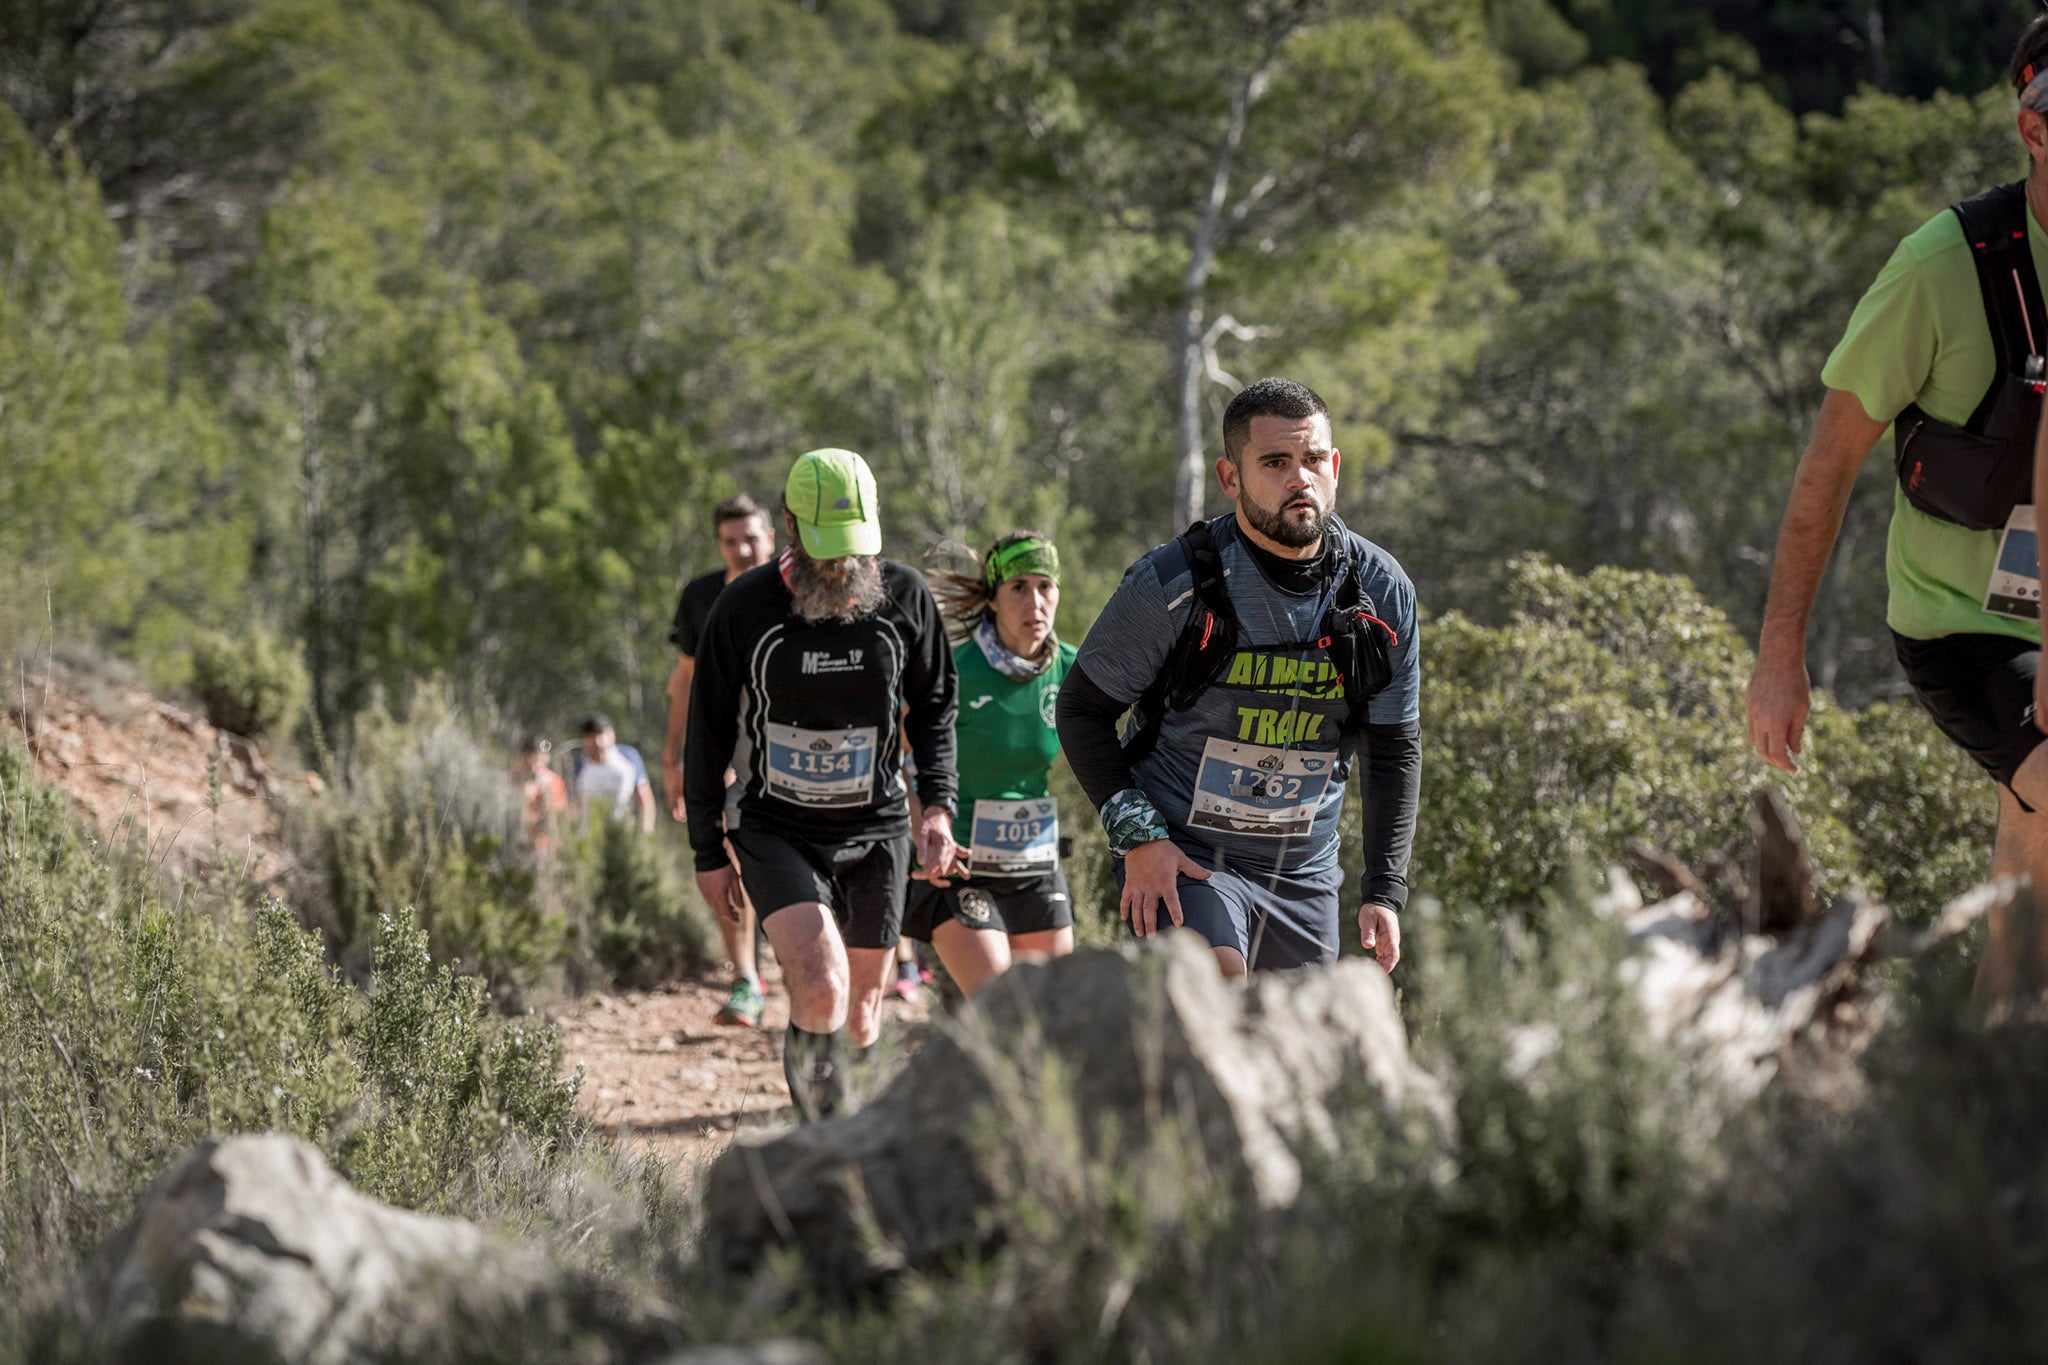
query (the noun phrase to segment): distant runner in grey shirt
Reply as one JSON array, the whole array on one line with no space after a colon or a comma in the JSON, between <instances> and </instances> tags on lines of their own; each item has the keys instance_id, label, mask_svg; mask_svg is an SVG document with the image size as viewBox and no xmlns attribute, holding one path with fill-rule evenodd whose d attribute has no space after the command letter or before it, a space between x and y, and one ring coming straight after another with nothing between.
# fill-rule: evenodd
<instances>
[{"instance_id":1,"label":"distant runner in grey shirt","mask_svg":"<svg viewBox=\"0 0 2048 1365\"><path fill-rule=\"evenodd\" d=\"M1091 629L1059 698L1058 733L1071 765L1102 817L1118 866L1121 912L1141 937L1172 923L1194 929L1210 942L1225 975L1330 961L1339 953L1341 878L1337 825L1354 760L1364 755L1366 867L1357 919L1360 942L1390 972L1397 961L1420 774L1419 663L1414 587L1390 553L1346 529L1333 513L1339 463L1325 404L1303 384L1267 378L1239 393L1226 410L1217 478L1237 510L1206 524L1221 565L1235 643L1227 663L1186 707L1156 706L1156 741L1140 757L1118 740L1116 722L1167 670L1188 622L1207 620L1189 557L1177 543L1159 547L1135 563ZM1330 625L1339 609L1377 635L1386 672L1366 685L1370 700L1356 713ZM1148 716L1134 713L1128 735L1138 734Z\"/></svg>"}]
</instances>

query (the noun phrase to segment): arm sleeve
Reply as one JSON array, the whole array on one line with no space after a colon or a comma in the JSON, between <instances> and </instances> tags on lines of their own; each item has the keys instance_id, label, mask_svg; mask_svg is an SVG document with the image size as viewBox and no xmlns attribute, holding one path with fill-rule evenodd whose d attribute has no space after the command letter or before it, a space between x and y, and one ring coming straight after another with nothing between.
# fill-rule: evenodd
<instances>
[{"instance_id":1,"label":"arm sleeve","mask_svg":"<svg viewBox=\"0 0 2048 1365\"><path fill-rule=\"evenodd\" d=\"M942 619L932 594L921 578L915 578L915 590L906 604L915 630L915 643L905 674L906 729L914 762L917 795L925 808L939 807L957 815L959 809L956 722L958 702L957 676Z\"/></svg>"},{"instance_id":2,"label":"arm sleeve","mask_svg":"<svg viewBox=\"0 0 2048 1365\"><path fill-rule=\"evenodd\" d=\"M1421 776L1421 732L1418 720L1395 725L1366 724L1363 735L1365 741L1363 838L1365 865L1360 887L1364 902L1384 905L1399 913L1408 899L1408 869L1415 828Z\"/></svg>"},{"instance_id":3,"label":"arm sleeve","mask_svg":"<svg viewBox=\"0 0 2048 1365\"><path fill-rule=\"evenodd\" d=\"M713 871L729 863L723 844L724 779L736 744L742 664L736 618L726 597L715 604L703 633L702 652L696 657L684 754L684 786L689 839L697 871Z\"/></svg>"},{"instance_id":4,"label":"arm sleeve","mask_svg":"<svg viewBox=\"0 0 2048 1365\"><path fill-rule=\"evenodd\" d=\"M1418 722L1420 715L1420 663L1421 655L1416 597L1412 582L1397 570L1385 599L1386 619L1397 636L1388 656L1392 674L1388 685L1369 700L1365 719L1368 730L1374 726L1389 727Z\"/></svg>"},{"instance_id":5,"label":"arm sleeve","mask_svg":"<svg viewBox=\"0 0 2048 1365\"><path fill-rule=\"evenodd\" d=\"M1070 767L1094 807L1098 810L1112 795L1136 785L1131 769L1124 759L1116 725L1128 705L1103 690L1078 660L1063 680L1056 706L1056 721L1061 747Z\"/></svg>"}]
</instances>

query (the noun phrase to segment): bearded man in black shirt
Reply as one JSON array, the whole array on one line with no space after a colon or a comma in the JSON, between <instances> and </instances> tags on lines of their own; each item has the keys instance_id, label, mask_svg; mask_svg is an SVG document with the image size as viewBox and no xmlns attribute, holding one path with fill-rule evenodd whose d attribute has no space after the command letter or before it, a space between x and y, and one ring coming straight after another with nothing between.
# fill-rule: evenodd
<instances>
[{"instance_id":1,"label":"bearded man in black shirt","mask_svg":"<svg viewBox=\"0 0 2048 1365\"><path fill-rule=\"evenodd\" d=\"M928 587L915 571L883 557L874 477L853 451L824 449L799 456L785 485L783 514L791 542L776 561L741 574L714 601L696 650L684 759L686 810L699 887L716 913L737 914L742 879L783 968L792 1011L783 1057L793 1102L807 1122L848 1108L846 1034L855 1048L870 1048L879 1034L883 995L892 970L912 852L924 868L947 868L957 852L950 830L958 793L954 738L957 684L942 620ZM912 831L902 757L905 739L915 759L922 816ZM729 795L722 787L728 766L737 778Z\"/></svg>"}]
</instances>

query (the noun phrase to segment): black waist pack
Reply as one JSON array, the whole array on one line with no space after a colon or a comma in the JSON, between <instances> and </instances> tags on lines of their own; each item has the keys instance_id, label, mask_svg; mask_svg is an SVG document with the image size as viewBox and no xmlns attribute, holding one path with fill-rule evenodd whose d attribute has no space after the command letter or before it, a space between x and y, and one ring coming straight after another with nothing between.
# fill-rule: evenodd
<instances>
[{"instance_id":1,"label":"black waist pack","mask_svg":"<svg viewBox=\"0 0 2048 1365\"><path fill-rule=\"evenodd\" d=\"M2000 375L1983 430L1976 432L1931 418L1914 404L1899 415L1894 428L1896 472L1908 502L1921 511L1975 531L2002 528L2016 505L2031 504L2035 439L2042 405L2041 389L2019 375Z\"/></svg>"},{"instance_id":2,"label":"black waist pack","mask_svg":"<svg viewBox=\"0 0 2048 1365\"><path fill-rule=\"evenodd\" d=\"M1981 300L1996 355L1996 374L1967 422L1959 427L1931 417L1915 404L1901 412L1894 423L1895 471L1908 502L1920 511L1975 531L2002 527L2015 507L2032 502L2033 453L2042 402L2044 351L2048 351L2048 323L2028 241L2024 182L2013 182L1952 206L1972 253Z\"/></svg>"}]
</instances>

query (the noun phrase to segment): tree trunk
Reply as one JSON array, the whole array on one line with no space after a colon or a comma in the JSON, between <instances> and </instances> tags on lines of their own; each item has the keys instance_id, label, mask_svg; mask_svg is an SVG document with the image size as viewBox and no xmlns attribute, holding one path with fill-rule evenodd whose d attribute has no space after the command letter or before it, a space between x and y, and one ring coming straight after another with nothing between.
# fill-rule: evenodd
<instances>
[{"instance_id":1,"label":"tree trunk","mask_svg":"<svg viewBox=\"0 0 2048 1365\"><path fill-rule=\"evenodd\" d=\"M1176 359L1177 427L1177 460L1174 493L1175 532L1202 516L1204 508L1206 477L1202 432L1201 390L1209 368L1205 330L1206 286L1224 229L1223 212L1228 199L1233 162L1244 137L1250 108L1264 92L1272 63L1268 56L1249 74L1233 96L1230 116L1216 158L1203 212L1192 241L1182 291Z\"/></svg>"},{"instance_id":2,"label":"tree trunk","mask_svg":"<svg viewBox=\"0 0 2048 1365\"><path fill-rule=\"evenodd\" d=\"M337 720L329 647L332 626L327 563L326 471L320 436L317 361L320 343L312 334L318 326L298 319L287 327L294 396L297 400L301 449L302 530L306 597L306 655L313 711L324 736L332 743Z\"/></svg>"},{"instance_id":3,"label":"tree trunk","mask_svg":"<svg viewBox=\"0 0 2048 1365\"><path fill-rule=\"evenodd\" d=\"M1871 0L1866 12L1864 37L1868 48L1871 84L1878 90L1890 91L1890 86L1886 35L1881 3Z\"/></svg>"},{"instance_id":4,"label":"tree trunk","mask_svg":"<svg viewBox=\"0 0 2048 1365\"><path fill-rule=\"evenodd\" d=\"M1202 354L1203 298L1199 292L1183 299L1176 357L1177 421L1177 459L1174 490L1174 519L1169 531L1176 534L1203 515L1207 474L1204 468L1200 391L1206 368Z\"/></svg>"}]
</instances>

